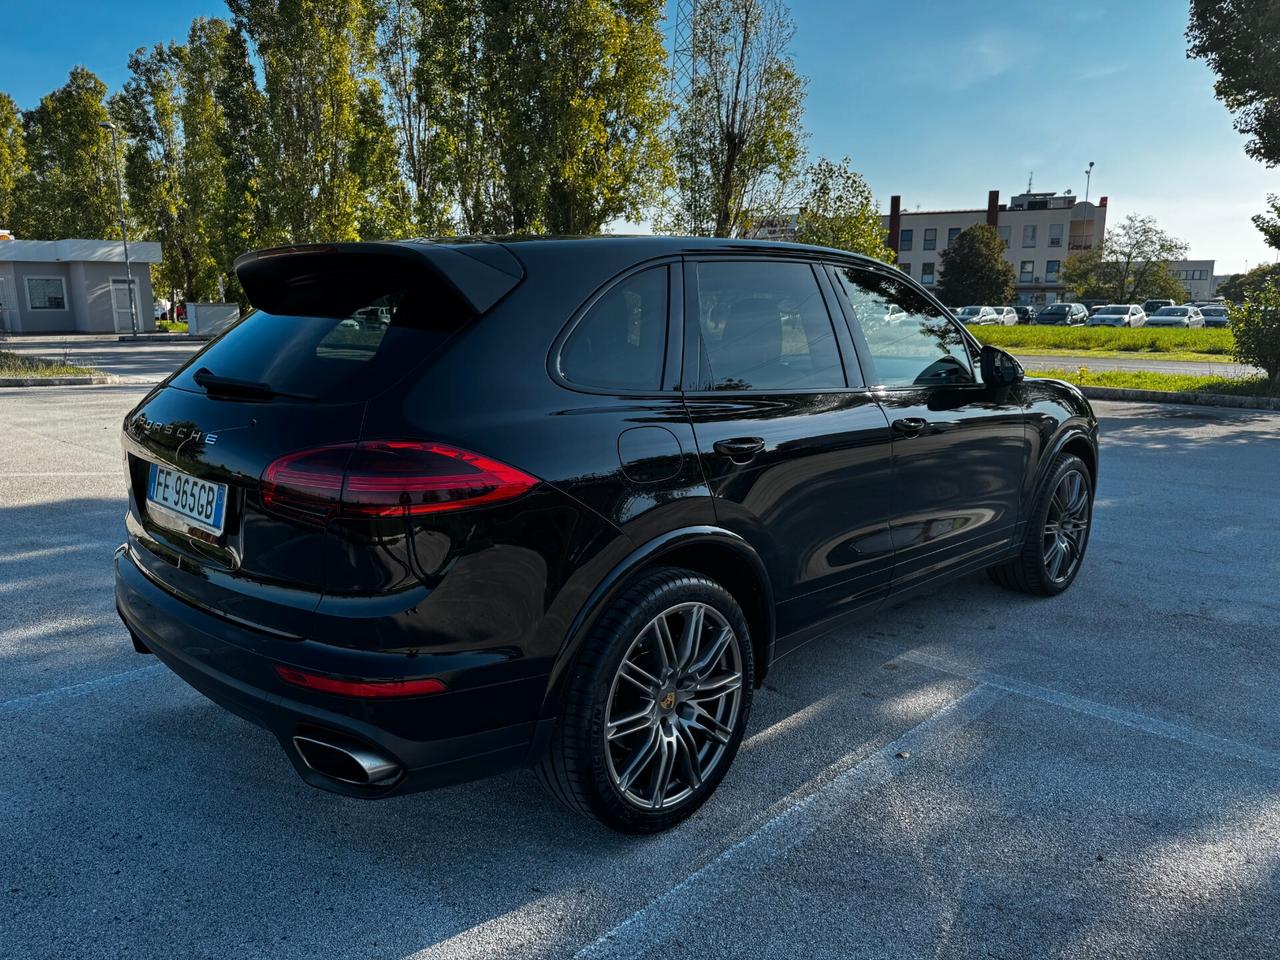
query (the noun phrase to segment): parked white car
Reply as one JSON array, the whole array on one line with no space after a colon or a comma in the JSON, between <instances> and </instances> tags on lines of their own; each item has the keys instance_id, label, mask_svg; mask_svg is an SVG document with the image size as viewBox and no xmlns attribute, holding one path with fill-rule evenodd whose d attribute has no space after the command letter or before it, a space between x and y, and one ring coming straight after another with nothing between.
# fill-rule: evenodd
<instances>
[{"instance_id":1,"label":"parked white car","mask_svg":"<svg viewBox=\"0 0 1280 960\"><path fill-rule=\"evenodd\" d=\"M1012 307L986 306L966 306L957 311L956 315L959 320L967 325L1016 325L1018 321L1017 315Z\"/></svg>"},{"instance_id":2,"label":"parked white car","mask_svg":"<svg viewBox=\"0 0 1280 960\"><path fill-rule=\"evenodd\" d=\"M1205 318L1200 308L1193 306L1167 306L1161 308L1147 318L1147 325L1152 326L1205 327Z\"/></svg>"},{"instance_id":3,"label":"parked white car","mask_svg":"<svg viewBox=\"0 0 1280 960\"><path fill-rule=\"evenodd\" d=\"M1147 318L1141 307L1133 304L1106 305L1087 319L1087 326L1119 326L1138 327L1146 324Z\"/></svg>"}]
</instances>

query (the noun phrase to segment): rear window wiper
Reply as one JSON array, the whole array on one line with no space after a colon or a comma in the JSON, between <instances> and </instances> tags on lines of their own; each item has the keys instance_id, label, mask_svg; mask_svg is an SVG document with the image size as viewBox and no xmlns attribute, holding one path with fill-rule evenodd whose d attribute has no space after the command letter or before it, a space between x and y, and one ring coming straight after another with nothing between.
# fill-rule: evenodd
<instances>
[{"instance_id":1,"label":"rear window wiper","mask_svg":"<svg viewBox=\"0 0 1280 960\"><path fill-rule=\"evenodd\" d=\"M208 394L249 399L261 399L286 398L313 401L315 397L310 395L280 391L263 382L253 381L221 376L214 373L206 367L202 367L194 373L192 378L195 383L205 389Z\"/></svg>"}]
</instances>

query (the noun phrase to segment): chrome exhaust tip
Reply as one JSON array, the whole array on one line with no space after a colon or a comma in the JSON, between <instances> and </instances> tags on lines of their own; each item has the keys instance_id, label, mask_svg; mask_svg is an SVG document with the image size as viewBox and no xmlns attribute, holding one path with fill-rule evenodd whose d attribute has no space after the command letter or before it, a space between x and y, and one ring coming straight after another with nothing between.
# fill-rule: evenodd
<instances>
[{"instance_id":1,"label":"chrome exhaust tip","mask_svg":"<svg viewBox=\"0 0 1280 960\"><path fill-rule=\"evenodd\" d=\"M318 731L313 733L299 733L292 738L295 749L308 768L328 778L352 785L374 787L390 785L399 779L402 771L400 763L371 747L337 738L330 739L323 733Z\"/></svg>"}]
</instances>

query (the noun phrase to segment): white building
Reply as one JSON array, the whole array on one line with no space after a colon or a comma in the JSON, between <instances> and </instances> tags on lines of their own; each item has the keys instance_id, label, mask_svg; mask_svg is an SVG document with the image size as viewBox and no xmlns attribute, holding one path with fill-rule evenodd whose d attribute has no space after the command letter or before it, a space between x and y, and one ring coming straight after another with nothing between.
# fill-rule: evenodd
<instances>
[{"instance_id":1,"label":"white building","mask_svg":"<svg viewBox=\"0 0 1280 960\"><path fill-rule=\"evenodd\" d=\"M1187 289L1189 300L1207 300L1216 295L1218 285L1226 278L1214 275L1215 260L1183 260L1170 263L1171 272Z\"/></svg>"},{"instance_id":2,"label":"white building","mask_svg":"<svg viewBox=\"0 0 1280 960\"><path fill-rule=\"evenodd\" d=\"M1008 204L999 203L999 191L989 191L987 207L937 211L903 211L900 196L892 196L889 214L883 218L890 247L896 251L899 267L927 286L936 286L942 271L941 253L968 227L984 222L996 228L1004 242L1006 258L1015 271L1016 302L1035 305L1060 300L1065 292L1061 269L1068 255L1100 244L1105 231L1107 200L1105 196L1095 205L1068 194L1026 193L1014 196Z\"/></svg>"},{"instance_id":3,"label":"white building","mask_svg":"<svg viewBox=\"0 0 1280 960\"><path fill-rule=\"evenodd\" d=\"M129 332L132 327L123 245L117 241L74 239L43 241L0 238L0 333ZM155 242L139 242L130 245L138 325L139 330L155 330L149 266L161 261L161 246Z\"/></svg>"}]
</instances>

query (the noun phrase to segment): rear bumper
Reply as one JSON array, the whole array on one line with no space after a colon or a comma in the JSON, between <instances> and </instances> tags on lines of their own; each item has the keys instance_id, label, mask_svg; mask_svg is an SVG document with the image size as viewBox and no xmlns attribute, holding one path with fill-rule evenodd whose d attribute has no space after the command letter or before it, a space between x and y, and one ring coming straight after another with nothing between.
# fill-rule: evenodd
<instances>
[{"instance_id":1,"label":"rear bumper","mask_svg":"<svg viewBox=\"0 0 1280 960\"><path fill-rule=\"evenodd\" d=\"M208 613L175 597L144 574L126 549L116 552L115 571L117 611L128 629L172 671L215 703L275 734L302 779L315 786L353 797L383 797L475 779L528 763L538 727L537 717L548 678L542 676L469 687L464 677L452 676L448 692L421 697L360 699L312 691L286 684L275 672L276 663L333 675L386 679L422 675L422 663L436 658L350 650L319 643L278 638ZM338 781L309 767L294 745L294 736L318 731L334 734L337 741L368 745L397 763L402 771L391 781L374 787Z\"/></svg>"}]
</instances>

